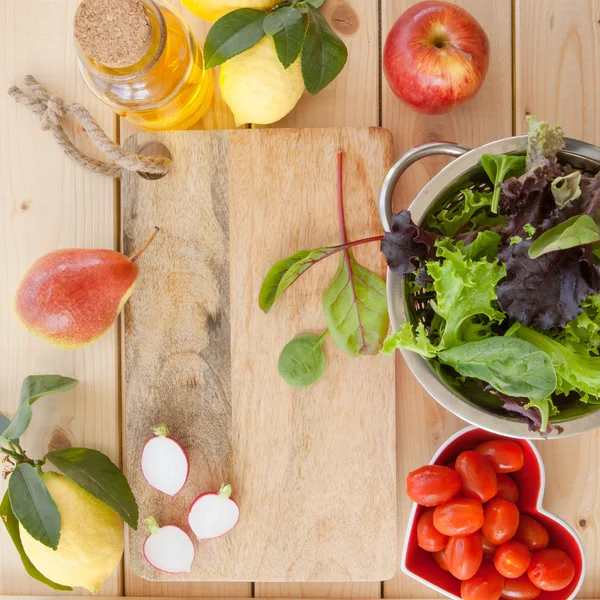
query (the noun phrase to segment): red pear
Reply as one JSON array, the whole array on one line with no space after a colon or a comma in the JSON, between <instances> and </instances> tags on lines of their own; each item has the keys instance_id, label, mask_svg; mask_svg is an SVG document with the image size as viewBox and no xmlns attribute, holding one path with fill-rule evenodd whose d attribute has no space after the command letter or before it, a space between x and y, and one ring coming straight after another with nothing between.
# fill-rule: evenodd
<instances>
[{"instance_id":1,"label":"red pear","mask_svg":"<svg viewBox=\"0 0 600 600\"><path fill-rule=\"evenodd\" d=\"M27 330L58 348L67 349L81 348L101 336L112 324L133 291L139 272L136 261L150 244L159 230L157 227L144 247L131 258L115 251L102 249L64 249L51 252L43 256L32 265L21 281L16 294L14 307L17 318Z\"/></svg>"}]
</instances>

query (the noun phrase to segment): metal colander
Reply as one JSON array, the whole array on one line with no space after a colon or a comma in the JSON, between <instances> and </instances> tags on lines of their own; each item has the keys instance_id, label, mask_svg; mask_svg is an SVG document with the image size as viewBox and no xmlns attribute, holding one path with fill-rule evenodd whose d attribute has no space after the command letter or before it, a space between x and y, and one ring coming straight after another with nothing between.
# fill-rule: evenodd
<instances>
[{"instance_id":1,"label":"metal colander","mask_svg":"<svg viewBox=\"0 0 600 600\"><path fill-rule=\"evenodd\" d=\"M402 173L410 166L422 158L433 155L448 155L456 158L427 183L409 206L413 221L422 226L426 224L429 216L463 201L462 190L468 187L475 190L490 191L491 187L480 161L482 154L525 153L527 146L527 136L517 136L492 142L473 150L451 143L431 143L416 147L400 157L390 169L383 183L379 198L379 212L384 231L390 231L391 227L393 190ZM443 406L467 422L499 434L522 438L539 439L539 433L530 431L525 420L512 417L501 408L502 402L495 394L486 392L480 384L471 380L462 381L453 370L434 359L428 360L413 352L403 351L403 356L412 372L430 395ZM387 298L392 326L395 332L408 320L415 325L420 321L427 322L426 313L431 294L423 291L414 294L410 281L413 276L400 277L387 270ZM600 426L600 405L571 402L559 406L559 420L552 420L563 429L560 437L575 435ZM566 146L559 155L560 161L581 170L596 174L600 169L600 148L584 142L566 138ZM556 431L549 437L557 437Z\"/></svg>"}]
</instances>

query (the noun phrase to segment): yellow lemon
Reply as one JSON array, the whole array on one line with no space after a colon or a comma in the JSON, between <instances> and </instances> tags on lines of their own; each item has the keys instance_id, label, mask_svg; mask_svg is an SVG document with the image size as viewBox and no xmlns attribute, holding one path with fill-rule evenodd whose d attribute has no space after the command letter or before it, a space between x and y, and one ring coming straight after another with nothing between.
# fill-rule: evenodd
<instances>
[{"instance_id":1,"label":"yellow lemon","mask_svg":"<svg viewBox=\"0 0 600 600\"><path fill-rule=\"evenodd\" d=\"M286 70L277 57L273 39L266 35L257 45L234 57L223 64L220 73L220 86L223 99L233 112L237 126L248 123L261 124L269 124L278 121L288 114L296 105L303 93L304 86L299 58Z\"/></svg>"},{"instance_id":2,"label":"yellow lemon","mask_svg":"<svg viewBox=\"0 0 600 600\"><path fill-rule=\"evenodd\" d=\"M282 0L182 0L182 3L192 12L203 19L210 22L214 22L224 15L234 10L241 8L270 9Z\"/></svg>"},{"instance_id":3,"label":"yellow lemon","mask_svg":"<svg viewBox=\"0 0 600 600\"><path fill-rule=\"evenodd\" d=\"M117 513L84 490L67 477L56 473L43 473L42 478L58 508L61 518L61 537L56 552L34 539L19 525L21 538L25 552L33 564L41 573L54 582L69 586L81 586L92 592L96 592L117 566L123 553L123 522Z\"/></svg>"}]
</instances>

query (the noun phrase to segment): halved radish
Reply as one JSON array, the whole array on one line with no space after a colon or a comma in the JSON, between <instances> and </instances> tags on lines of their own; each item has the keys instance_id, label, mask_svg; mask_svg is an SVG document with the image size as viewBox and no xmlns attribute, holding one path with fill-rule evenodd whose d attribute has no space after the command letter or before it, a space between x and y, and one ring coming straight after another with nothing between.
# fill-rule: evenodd
<instances>
[{"instance_id":1,"label":"halved radish","mask_svg":"<svg viewBox=\"0 0 600 600\"><path fill-rule=\"evenodd\" d=\"M199 540L211 539L219 537L227 533L234 528L240 518L240 509L236 502L231 498L232 489L230 484L223 484L218 492L210 492L202 494L195 500L190 509L188 518L191 529Z\"/></svg>"},{"instance_id":2,"label":"halved radish","mask_svg":"<svg viewBox=\"0 0 600 600\"><path fill-rule=\"evenodd\" d=\"M145 523L150 533L143 546L143 554L148 563L158 570L172 574L189 573L195 556L194 546L189 536L180 528L172 525L160 527L153 517L145 518Z\"/></svg>"},{"instance_id":3,"label":"halved radish","mask_svg":"<svg viewBox=\"0 0 600 600\"><path fill-rule=\"evenodd\" d=\"M153 429L155 437L149 439L143 448L141 462L142 473L149 484L156 489L168 495L172 498L181 490L187 481L189 470L189 463L187 455L181 444L169 436L169 431L165 425L159 425Z\"/></svg>"}]
</instances>

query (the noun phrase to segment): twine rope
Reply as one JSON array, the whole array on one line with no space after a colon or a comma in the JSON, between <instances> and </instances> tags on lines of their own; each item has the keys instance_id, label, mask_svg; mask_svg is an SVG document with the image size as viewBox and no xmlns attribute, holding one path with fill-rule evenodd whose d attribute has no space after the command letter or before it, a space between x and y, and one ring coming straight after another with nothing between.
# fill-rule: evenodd
<instances>
[{"instance_id":1,"label":"twine rope","mask_svg":"<svg viewBox=\"0 0 600 600\"><path fill-rule=\"evenodd\" d=\"M27 74L25 82L33 94L29 95L16 86L11 87L8 93L16 102L25 106L40 118L42 130L52 132L56 140L63 150L76 164L90 171L115 178L121 177L124 170L153 175L165 175L170 169L172 161L163 157L147 157L127 152L107 136L94 118L85 107L75 102L67 102L58 96L53 95L32 76ZM64 131L63 122L66 116L72 117L84 128L93 144L104 152L113 162L105 162L88 156L75 147Z\"/></svg>"}]
</instances>

